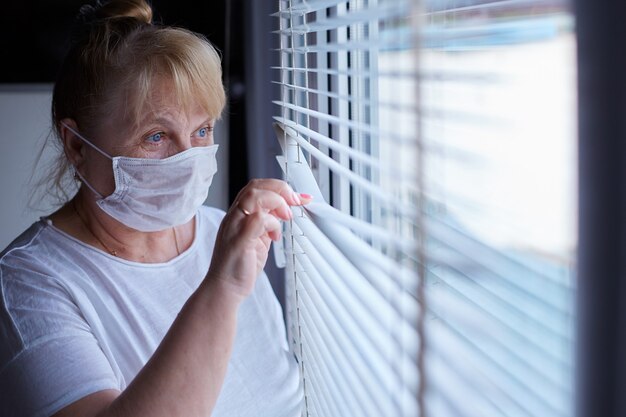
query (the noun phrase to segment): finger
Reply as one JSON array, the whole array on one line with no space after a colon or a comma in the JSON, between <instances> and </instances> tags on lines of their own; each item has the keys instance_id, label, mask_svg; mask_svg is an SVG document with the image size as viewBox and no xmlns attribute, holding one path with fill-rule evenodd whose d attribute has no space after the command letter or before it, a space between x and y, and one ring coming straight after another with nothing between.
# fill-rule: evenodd
<instances>
[{"instance_id":1,"label":"finger","mask_svg":"<svg viewBox=\"0 0 626 417\"><path fill-rule=\"evenodd\" d=\"M237 200L233 206L239 210L243 215L248 216L252 214L253 213L244 208L239 204L242 202L238 201Z\"/></svg>"},{"instance_id":2,"label":"finger","mask_svg":"<svg viewBox=\"0 0 626 417\"><path fill-rule=\"evenodd\" d=\"M235 204L245 216L260 211L270 213L284 220L288 220L292 218L291 211L287 202L282 196L272 191L261 189L248 189L238 200Z\"/></svg>"},{"instance_id":3,"label":"finger","mask_svg":"<svg viewBox=\"0 0 626 417\"><path fill-rule=\"evenodd\" d=\"M275 216L268 213L261 212L257 212L252 214L245 219L245 224L242 231L242 235L247 238L252 240L257 239L265 235L269 236L271 240L276 240L280 239L282 228L280 223Z\"/></svg>"},{"instance_id":4,"label":"finger","mask_svg":"<svg viewBox=\"0 0 626 417\"><path fill-rule=\"evenodd\" d=\"M250 181L246 187L246 189L248 188L265 190L274 192L282 196L289 205L301 205L303 202L300 194L296 193L285 181L270 178L268 179L255 179Z\"/></svg>"},{"instance_id":5,"label":"finger","mask_svg":"<svg viewBox=\"0 0 626 417\"><path fill-rule=\"evenodd\" d=\"M265 227L266 233L273 241L277 241L281 239L282 227L279 221L272 215L266 215L265 223Z\"/></svg>"},{"instance_id":6,"label":"finger","mask_svg":"<svg viewBox=\"0 0 626 417\"><path fill-rule=\"evenodd\" d=\"M305 193L299 193L299 196L303 206L309 203L313 200L313 196L309 194Z\"/></svg>"}]
</instances>

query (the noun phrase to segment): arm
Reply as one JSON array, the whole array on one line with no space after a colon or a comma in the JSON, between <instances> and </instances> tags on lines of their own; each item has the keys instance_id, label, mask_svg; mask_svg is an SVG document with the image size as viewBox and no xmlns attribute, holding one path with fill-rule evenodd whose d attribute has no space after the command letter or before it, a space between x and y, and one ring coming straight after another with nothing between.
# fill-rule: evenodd
<instances>
[{"instance_id":1,"label":"arm","mask_svg":"<svg viewBox=\"0 0 626 417\"><path fill-rule=\"evenodd\" d=\"M60 411L54 416L96 416L100 417L117 416L209 416L217 400L226 371L235 335L237 310L241 300L218 282L205 280L185 305L155 353L127 389L121 392L111 390L99 392L83 398Z\"/></svg>"},{"instance_id":2,"label":"arm","mask_svg":"<svg viewBox=\"0 0 626 417\"><path fill-rule=\"evenodd\" d=\"M108 390L89 395L59 411L55 416L92 417L127 416L209 416L214 408L225 376L235 337L237 312L241 303L253 289L255 280L266 262L270 241L280 238L280 225L277 218L288 220L291 216L289 206L303 203L284 182L276 180L258 180L250 183L240 194L224 219L219 231L210 269L204 281L189 299L152 357L124 392ZM244 210L252 214L244 214Z\"/></svg>"}]
</instances>

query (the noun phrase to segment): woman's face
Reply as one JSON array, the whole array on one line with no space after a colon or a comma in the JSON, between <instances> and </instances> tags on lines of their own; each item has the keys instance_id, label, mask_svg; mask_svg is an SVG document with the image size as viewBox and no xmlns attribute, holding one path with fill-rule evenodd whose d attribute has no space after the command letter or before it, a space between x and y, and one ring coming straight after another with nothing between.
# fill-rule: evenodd
<instances>
[{"instance_id":1,"label":"woman's face","mask_svg":"<svg viewBox=\"0 0 626 417\"><path fill-rule=\"evenodd\" d=\"M155 159L163 159L196 146L208 146L214 144L213 135L214 121L200 105L194 105L187 111L179 107L175 91L170 82L155 81L146 109L137 121L125 120L122 106L100 125L95 137L89 139L110 156L122 156ZM81 171L95 188L105 196L109 195L116 189L110 160L86 144Z\"/></svg>"}]
</instances>

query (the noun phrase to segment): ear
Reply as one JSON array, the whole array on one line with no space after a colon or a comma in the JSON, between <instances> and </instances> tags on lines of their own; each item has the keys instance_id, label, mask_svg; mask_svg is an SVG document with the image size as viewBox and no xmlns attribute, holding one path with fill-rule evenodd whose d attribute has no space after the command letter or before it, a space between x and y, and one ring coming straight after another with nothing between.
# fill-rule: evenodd
<instances>
[{"instance_id":1,"label":"ear","mask_svg":"<svg viewBox=\"0 0 626 417\"><path fill-rule=\"evenodd\" d=\"M78 131L78 127L74 119L66 118L59 122L58 130L60 134L64 149L65 154L71 164L76 168L83 164L85 153L85 143L71 130L69 128L73 129L74 131Z\"/></svg>"}]
</instances>

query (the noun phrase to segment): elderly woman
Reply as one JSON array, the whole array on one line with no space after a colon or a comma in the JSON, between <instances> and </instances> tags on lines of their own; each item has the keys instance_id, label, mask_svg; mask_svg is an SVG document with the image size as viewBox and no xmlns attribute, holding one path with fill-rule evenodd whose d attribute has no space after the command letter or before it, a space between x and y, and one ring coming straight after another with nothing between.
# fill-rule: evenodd
<instances>
[{"instance_id":1,"label":"elderly woman","mask_svg":"<svg viewBox=\"0 0 626 417\"><path fill-rule=\"evenodd\" d=\"M82 11L82 22L55 86L52 107L53 121L64 150L64 172L69 169L81 184L78 193L58 211L31 226L2 253L0 259L0 415L7 416L298 416L302 397L296 362L288 352L280 308L262 271L271 241L280 238L280 220L291 219L291 206L305 204L308 197L297 195L280 180L255 180L243 189L228 213L202 206L217 168L212 130L225 102L218 55L207 41L187 30L151 25L151 8L142 0L114 0Z\"/></svg>"}]
</instances>

